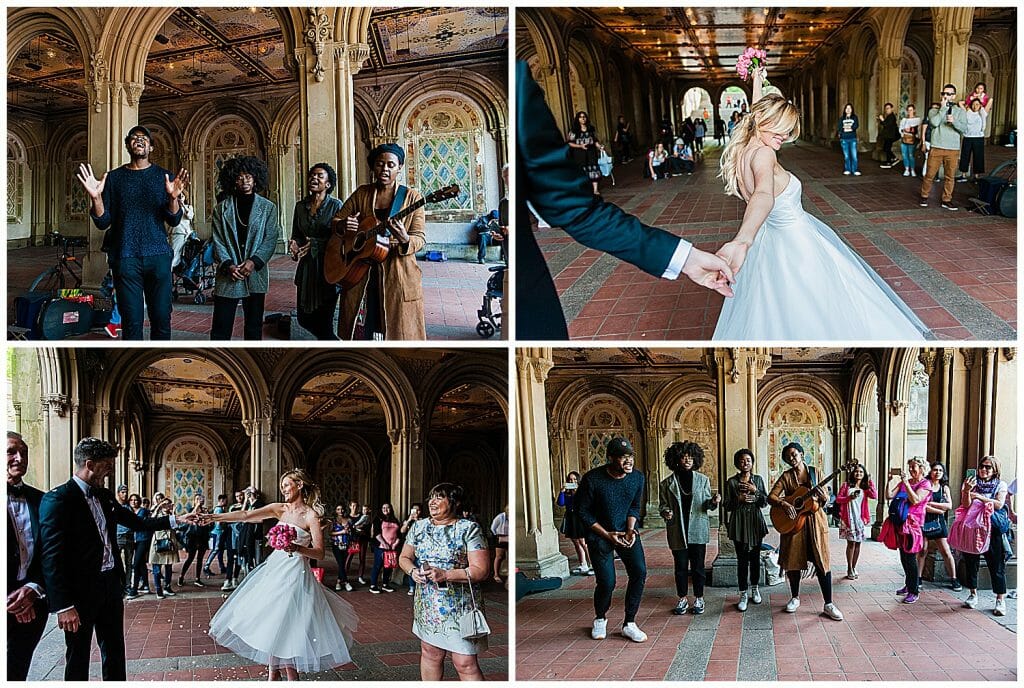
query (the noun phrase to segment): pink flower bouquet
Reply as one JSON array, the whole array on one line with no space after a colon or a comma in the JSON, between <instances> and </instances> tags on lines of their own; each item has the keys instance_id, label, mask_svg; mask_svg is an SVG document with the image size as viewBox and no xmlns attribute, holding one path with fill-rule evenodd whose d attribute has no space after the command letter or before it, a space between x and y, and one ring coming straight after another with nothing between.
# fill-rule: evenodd
<instances>
[{"instance_id":1,"label":"pink flower bouquet","mask_svg":"<svg viewBox=\"0 0 1024 688\"><path fill-rule=\"evenodd\" d=\"M766 51L748 46L740 56L737 61L736 69L741 78L745 81L751 78L756 70L766 68L766 59L767 55ZM768 84L766 78L763 83Z\"/></svg>"},{"instance_id":2,"label":"pink flower bouquet","mask_svg":"<svg viewBox=\"0 0 1024 688\"><path fill-rule=\"evenodd\" d=\"M296 530L293 526L282 523L278 523L267 532L268 542L273 549L279 550L283 550L290 546L295 540L297 536ZM293 556L293 553L289 552L289 556Z\"/></svg>"}]
</instances>

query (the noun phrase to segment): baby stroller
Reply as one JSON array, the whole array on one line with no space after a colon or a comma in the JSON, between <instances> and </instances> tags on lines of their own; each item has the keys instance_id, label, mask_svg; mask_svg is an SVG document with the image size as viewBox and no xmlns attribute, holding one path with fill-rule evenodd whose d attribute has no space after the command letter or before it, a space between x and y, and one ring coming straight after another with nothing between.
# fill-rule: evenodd
<instances>
[{"instance_id":1,"label":"baby stroller","mask_svg":"<svg viewBox=\"0 0 1024 688\"><path fill-rule=\"evenodd\" d=\"M181 295L193 294L193 302L200 305L206 303L207 299L206 291L213 287L215 280L214 249L212 240L202 241L194 231L188 237L182 250L181 261L173 270L172 297L177 300Z\"/></svg>"},{"instance_id":2,"label":"baby stroller","mask_svg":"<svg viewBox=\"0 0 1024 688\"><path fill-rule=\"evenodd\" d=\"M478 311L479 324L475 327L477 334L483 338L489 338L501 329L501 323L502 315L500 311L500 300L503 296L503 282L507 265L496 265L489 268L491 274L486 283L486 290L482 299L482 306ZM499 310L495 312L496 303Z\"/></svg>"}]
</instances>

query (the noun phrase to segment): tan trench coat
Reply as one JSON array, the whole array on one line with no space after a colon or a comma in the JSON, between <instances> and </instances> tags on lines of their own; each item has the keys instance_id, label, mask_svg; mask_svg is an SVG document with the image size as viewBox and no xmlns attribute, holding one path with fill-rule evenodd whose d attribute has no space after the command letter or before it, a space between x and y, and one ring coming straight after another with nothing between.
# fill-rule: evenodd
<instances>
[{"instance_id":1,"label":"tan trench coat","mask_svg":"<svg viewBox=\"0 0 1024 688\"><path fill-rule=\"evenodd\" d=\"M804 570L809 562L813 562L820 573L824 574L830 570L830 558L827 517L823 509L819 508L816 512L806 518L804 526L800 530L780 535L780 549L779 564L782 569L788 571ZM784 496L792 494L800 485L793 469L789 469L782 474L772 488L768 498L769 504L778 505ZM804 487L811 488L808 472ZM823 506L827 499L819 499L819 504Z\"/></svg>"},{"instance_id":2,"label":"tan trench coat","mask_svg":"<svg viewBox=\"0 0 1024 688\"><path fill-rule=\"evenodd\" d=\"M411 240L407 246L393 245L379 272L381 279L380 286L384 311L381 318L385 330L384 335L386 340L426 340L421 268L417 263L415 254L425 246L425 211L420 208L402 219ZM342 292L338 324L338 335L343 340L352 340L359 308L365 293L369 277L369 272L367 278L353 288ZM348 217L358 212L361 220L373 216L377 188L372 183L358 187L344 204L338 214L341 217ZM408 207L423 198L419 192L410 188L402 207Z\"/></svg>"}]
</instances>

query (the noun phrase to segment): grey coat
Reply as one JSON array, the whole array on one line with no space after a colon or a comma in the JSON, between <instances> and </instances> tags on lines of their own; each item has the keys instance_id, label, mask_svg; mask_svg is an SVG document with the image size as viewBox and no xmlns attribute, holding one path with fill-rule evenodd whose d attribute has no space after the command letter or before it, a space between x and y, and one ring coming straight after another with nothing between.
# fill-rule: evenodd
<instances>
[{"instance_id":1,"label":"grey coat","mask_svg":"<svg viewBox=\"0 0 1024 688\"><path fill-rule=\"evenodd\" d=\"M666 520L666 534L670 549L677 550L686 548L688 544L708 544L710 537L709 520L706 507L712 498L709 478L698 471L693 471L693 492L687 533L682 532L684 522L681 511L682 497L676 476L672 473L659 484L659 513L663 514L668 511L672 511L674 517Z\"/></svg>"},{"instance_id":2,"label":"grey coat","mask_svg":"<svg viewBox=\"0 0 1024 688\"><path fill-rule=\"evenodd\" d=\"M214 291L215 296L231 298L242 298L254 293L266 293L269 288L269 269L267 265L272 257L280 234L279 217L276 205L271 201L257 194L254 199L245 246L239 246L236 224L236 203L233 195L218 204L213 214L213 230L212 234L216 262L218 266ZM246 279L236 281L220 267L226 262L235 266L250 258L259 258L258 268Z\"/></svg>"}]
</instances>

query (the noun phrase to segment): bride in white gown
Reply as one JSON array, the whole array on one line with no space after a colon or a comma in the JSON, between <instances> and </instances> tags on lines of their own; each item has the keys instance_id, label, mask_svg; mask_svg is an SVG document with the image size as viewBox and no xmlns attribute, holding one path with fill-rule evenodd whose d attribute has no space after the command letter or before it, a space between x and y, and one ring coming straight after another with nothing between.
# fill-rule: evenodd
<instances>
[{"instance_id":1,"label":"bride in white gown","mask_svg":"<svg viewBox=\"0 0 1024 688\"><path fill-rule=\"evenodd\" d=\"M211 619L209 635L219 644L244 657L269 667L270 679L275 681L282 672L288 680L296 680L298 672L317 672L351 662L349 648L358 619L350 604L318 582L310 569L309 560L324 558L324 539L320 521L324 511L318 488L301 469L284 473L280 486L285 502L268 505L255 510L203 515L204 522L258 522L272 517L295 528L297 538L287 549L273 551L263 563L251 571Z\"/></svg>"},{"instance_id":2,"label":"bride in white gown","mask_svg":"<svg viewBox=\"0 0 1024 688\"><path fill-rule=\"evenodd\" d=\"M721 340L806 340L887 341L922 340L930 331L882 278L828 226L802 208L802 184L778 163L776 153L784 143L799 136L799 111L778 94L761 95L765 71L759 68L754 75L754 100L749 114L738 123L722 155L720 174L728 194L739 196L748 203L737 235L717 252L735 271L734 298L726 299L712 339Z\"/></svg>"}]
</instances>

